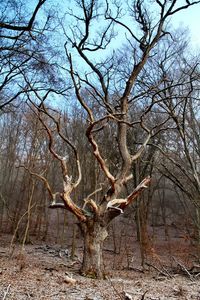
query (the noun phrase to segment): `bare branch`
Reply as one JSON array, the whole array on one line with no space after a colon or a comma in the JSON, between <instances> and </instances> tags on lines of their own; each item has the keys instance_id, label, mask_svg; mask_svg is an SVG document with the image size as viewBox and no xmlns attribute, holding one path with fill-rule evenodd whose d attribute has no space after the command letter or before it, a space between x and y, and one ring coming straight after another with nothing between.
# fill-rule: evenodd
<instances>
[{"instance_id":1,"label":"bare branch","mask_svg":"<svg viewBox=\"0 0 200 300\"><path fill-rule=\"evenodd\" d=\"M146 146L151 138L152 134L151 136L151 133L149 133L145 140L138 150L136 154L135 152L135 154L131 156L131 160L134 161L138 159L146 148Z\"/></svg>"},{"instance_id":2,"label":"bare branch","mask_svg":"<svg viewBox=\"0 0 200 300\"><path fill-rule=\"evenodd\" d=\"M30 175L37 177L39 180L43 181L43 182L45 185L50 197L52 200L52 201L51 205L53 206L56 202L56 196L61 194L59 192L53 193L53 192L48 181L45 177L40 174L36 173L32 171L27 167L23 165L19 165L18 168L22 167L23 168L27 171L28 171Z\"/></svg>"},{"instance_id":3,"label":"bare branch","mask_svg":"<svg viewBox=\"0 0 200 300\"><path fill-rule=\"evenodd\" d=\"M28 25L24 26L20 26L14 25L9 24L0 22L0 28L4 28L9 30L20 31L28 31L32 30L33 24L35 20L37 14L42 5L47 1L45 0L39 0L37 6L36 6L30 19Z\"/></svg>"},{"instance_id":4,"label":"bare branch","mask_svg":"<svg viewBox=\"0 0 200 300\"><path fill-rule=\"evenodd\" d=\"M94 139L92 134L92 130L94 126L97 123L92 123L92 125L91 123L87 129L86 134L86 135L89 141L93 148L93 151L94 155L99 163L101 168L113 187L114 187L115 179L113 175L110 172L107 166L106 167L106 163L102 156L101 156L98 145Z\"/></svg>"},{"instance_id":5,"label":"bare branch","mask_svg":"<svg viewBox=\"0 0 200 300\"><path fill-rule=\"evenodd\" d=\"M56 119L53 115L49 113L43 103L42 108L40 106L36 108L41 112L44 112L49 118L53 120L53 121L56 125L57 131L59 135L62 139L65 142L71 147L73 151L75 156L78 173L78 177L75 183L73 183L74 190L77 186L78 186L82 179L82 173L81 168L80 161L77 149L76 148L72 142L62 133L60 124L60 120L56 120Z\"/></svg>"},{"instance_id":6,"label":"bare branch","mask_svg":"<svg viewBox=\"0 0 200 300\"><path fill-rule=\"evenodd\" d=\"M149 176L145 178L134 190L127 198L127 201L126 206L133 202L133 201L144 189L148 188L148 184L149 185L151 180L150 176Z\"/></svg>"},{"instance_id":7,"label":"bare branch","mask_svg":"<svg viewBox=\"0 0 200 300\"><path fill-rule=\"evenodd\" d=\"M123 213L124 209L129 205L140 195L143 190L147 188L151 180L150 177L146 177L133 191L128 197L120 199L113 199L109 201L108 202L105 209L108 213L108 215L106 217L107 222L109 223L112 219L114 217L118 214L121 213Z\"/></svg>"},{"instance_id":8,"label":"bare branch","mask_svg":"<svg viewBox=\"0 0 200 300\"><path fill-rule=\"evenodd\" d=\"M77 84L75 78L74 73L72 60L71 55L70 56L67 52L67 56L70 64L70 72L72 80L74 85L75 91L77 98L78 99L80 103L87 112L91 122L95 121L94 120L94 118L91 110L85 102L81 96L80 91L80 89Z\"/></svg>"},{"instance_id":9,"label":"bare branch","mask_svg":"<svg viewBox=\"0 0 200 300\"><path fill-rule=\"evenodd\" d=\"M83 211L85 209L86 205L90 205L93 211L96 215L99 214L99 207L98 206L93 199L88 198L84 199Z\"/></svg>"}]
</instances>

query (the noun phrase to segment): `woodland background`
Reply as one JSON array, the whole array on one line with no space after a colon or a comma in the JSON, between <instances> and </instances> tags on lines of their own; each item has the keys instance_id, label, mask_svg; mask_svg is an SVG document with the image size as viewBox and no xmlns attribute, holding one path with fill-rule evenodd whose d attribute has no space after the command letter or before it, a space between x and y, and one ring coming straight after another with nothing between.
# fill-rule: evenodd
<instances>
[{"instance_id":1,"label":"woodland background","mask_svg":"<svg viewBox=\"0 0 200 300\"><path fill-rule=\"evenodd\" d=\"M83 132L87 125L88 118L86 113L77 101L69 74L69 63L66 48L72 35L80 35L77 18L72 23L75 13L81 9L82 1L77 1L62 14L63 7L49 1L39 1L38 14L34 24L34 31L30 30L32 23L31 18L35 5L31 2L27 5L22 1L3 1L0 5L0 170L0 234L9 234L12 243L33 243L37 241L60 244L63 248L68 244L73 257L82 238L75 219L69 212L58 209L51 211L49 195L43 182L32 176L28 170L45 176L54 190L62 189L61 171L58 162L49 151L49 140L46 131L35 110L35 106L45 102L46 108L50 115L61 120L62 130L78 149L83 177L82 181L73 195L78 204L104 181L101 170L95 159L87 139ZM152 180L148 189L118 218L109 226L110 236L105 248L127 258L125 264L130 265L129 255L134 256L134 245L138 244L142 266L148 261L148 256L162 255L163 248L169 257L173 257L177 250L177 238L180 252L182 247L184 255L183 260L186 265L188 260L199 261L200 229L200 97L200 72L199 68L200 58L197 50L191 49L188 32L182 28L165 35L153 50L149 59L136 81L130 96L130 118L135 120L143 118L140 123L135 122L128 132L128 145L133 152L137 152L144 140L146 132L145 127L156 129L141 155L135 162L132 168L133 179L131 185L126 187L129 191L150 174ZM106 38L101 46L94 40L97 49L91 52L90 58L107 77L112 93L113 103L120 93L120 89L124 87L129 71L137 57L136 47L130 40L128 34L121 43L114 28L109 32L111 25L106 31L103 22L97 31L99 39L105 31ZM91 86L83 83L91 76L91 72L75 51L71 44L70 52L77 68L77 76L82 85L82 93L97 118L102 118L102 110L95 96L94 89L98 90L99 84L95 77ZM115 141L116 126L112 123L103 128L103 134L96 137L104 157L110 166L110 170L114 172L119 162L117 147ZM77 171L75 166L73 153L66 147L66 143L56 135L52 118L45 114L44 120L52 130L56 151L66 156L70 173L75 177ZM96 30L95 23L91 29L92 33ZM97 202L102 195L95 195ZM143 120L146 126L140 126ZM113 5L119 6L116 0ZM100 12L103 7L99 4ZM80 7L75 9L75 4ZM132 233L134 238L130 239Z\"/></svg>"}]
</instances>

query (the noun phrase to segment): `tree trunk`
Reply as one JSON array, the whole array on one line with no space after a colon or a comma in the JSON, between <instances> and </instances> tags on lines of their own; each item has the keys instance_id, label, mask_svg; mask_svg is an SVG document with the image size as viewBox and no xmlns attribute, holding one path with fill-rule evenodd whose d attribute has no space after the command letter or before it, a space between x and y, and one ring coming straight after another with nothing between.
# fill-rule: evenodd
<instances>
[{"instance_id":1,"label":"tree trunk","mask_svg":"<svg viewBox=\"0 0 200 300\"><path fill-rule=\"evenodd\" d=\"M198 207L196 207L196 213L197 227L197 241L199 247L200 245L200 208Z\"/></svg>"},{"instance_id":2,"label":"tree trunk","mask_svg":"<svg viewBox=\"0 0 200 300\"><path fill-rule=\"evenodd\" d=\"M102 253L103 255L103 243L107 236L108 235L107 230L105 226L102 226L101 222L96 220L91 220L84 224L83 232L84 236L84 247L83 260L82 264L81 273L85 276L91 277L94 278L103 278L104 276L103 261Z\"/></svg>"}]
</instances>

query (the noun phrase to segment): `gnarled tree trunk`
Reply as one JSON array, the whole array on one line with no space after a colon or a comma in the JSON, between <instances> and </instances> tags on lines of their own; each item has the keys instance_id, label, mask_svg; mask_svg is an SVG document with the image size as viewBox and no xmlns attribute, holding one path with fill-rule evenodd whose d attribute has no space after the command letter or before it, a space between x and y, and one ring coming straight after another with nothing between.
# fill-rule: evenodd
<instances>
[{"instance_id":1,"label":"gnarled tree trunk","mask_svg":"<svg viewBox=\"0 0 200 300\"><path fill-rule=\"evenodd\" d=\"M96 220L93 219L86 222L88 223L82 224L83 233L84 237L84 245L83 260L82 264L81 273L86 276L94 278L103 278L105 274L104 275L103 256L102 258L103 252L103 243L107 236L108 235L106 226L102 225L102 224L101 220Z\"/></svg>"}]
</instances>

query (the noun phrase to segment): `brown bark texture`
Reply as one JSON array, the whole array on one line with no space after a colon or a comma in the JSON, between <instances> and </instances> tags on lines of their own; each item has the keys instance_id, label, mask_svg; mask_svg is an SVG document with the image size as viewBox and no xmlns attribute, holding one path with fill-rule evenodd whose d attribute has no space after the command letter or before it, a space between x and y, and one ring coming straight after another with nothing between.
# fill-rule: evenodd
<instances>
[{"instance_id":1,"label":"brown bark texture","mask_svg":"<svg viewBox=\"0 0 200 300\"><path fill-rule=\"evenodd\" d=\"M104 278L105 276L104 268L103 263L103 243L107 236L108 235L106 227L102 225L100 221L95 221L93 220L83 225L84 229L83 228L84 236L84 249L82 265L81 269L81 273L85 276L93 278Z\"/></svg>"}]
</instances>

